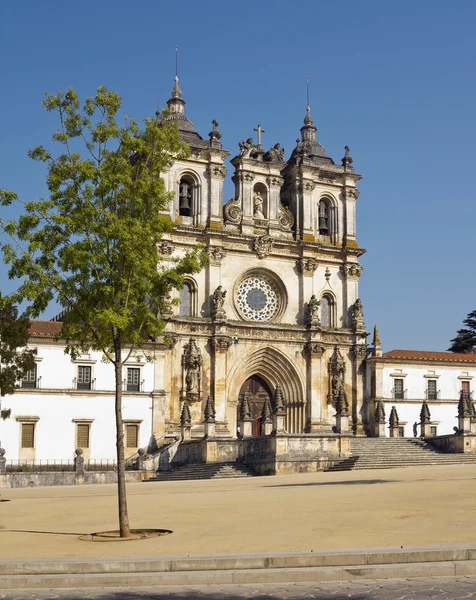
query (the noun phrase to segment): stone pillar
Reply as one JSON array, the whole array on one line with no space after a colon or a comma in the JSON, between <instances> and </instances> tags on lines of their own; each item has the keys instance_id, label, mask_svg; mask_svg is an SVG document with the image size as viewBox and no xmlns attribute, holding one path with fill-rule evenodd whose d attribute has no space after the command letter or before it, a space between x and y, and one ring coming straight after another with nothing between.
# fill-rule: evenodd
<instances>
[{"instance_id":1,"label":"stone pillar","mask_svg":"<svg viewBox=\"0 0 476 600\"><path fill-rule=\"evenodd\" d=\"M5 475L6 473L6 466L5 449L0 447L0 475Z\"/></svg>"},{"instance_id":2,"label":"stone pillar","mask_svg":"<svg viewBox=\"0 0 476 600\"><path fill-rule=\"evenodd\" d=\"M392 406L392 407L389 419L389 425L390 437L399 437L399 419L397 411L395 406Z\"/></svg>"},{"instance_id":3,"label":"stone pillar","mask_svg":"<svg viewBox=\"0 0 476 600\"><path fill-rule=\"evenodd\" d=\"M365 434L364 427L364 417L363 413L364 409L365 389L365 361L367 354L367 346L365 342L361 344L354 345L352 349L353 362L352 367L353 388L352 409L352 425L353 433L358 436L362 436Z\"/></svg>"},{"instance_id":4,"label":"stone pillar","mask_svg":"<svg viewBox=\"0 0 476 600\"><path fill-rule=\"evenodd\" d=\"M209 395L205 406L204 413L205 434L205 438L215 438L215 420L216 414L214 401L212 396Z\"/></svg>"},{"instance_id":5,"label":"stone pillar","mask_svg":"<svg viewBox=\"0 0 476 600\"><path fill-rule=\"evenodd\" d=\"M75 451L76 457L75 455L74 462L74 471L79 475L84 475L84 462L83 449L79 448L78 447Z\"/></svg>"},{"instance_id":6,"label":"stone pillar","mask_svg":"<svg viewBox=\"0 0 476 600\"><path fill-rule=\"evenodd\" d=\"M349 409L347 397L346 392L342 386L339 390L336 400L336 429L338 433L347 433L349 428Z\"/></svg>"},{"instance_id":7,"label":"stone pillar","mask_svg":"<svg viewBox=\"0 0 476 600\"><path fill-rule=\"evenodd\" d=\"M211 163L208 168L208 172L210 180L210 191L209 222L211 228L223 228L222 206L223 204L223 181L227 173L226 167L220 163Z\"/></svg>"},{"instance_id":8,"label":"stone pillar","mask_svg":"<svg viewBox=\"0 0 476 600\"><path fill-rule=\"evenodd\" d=\"M385 414L384 405L382 401L377 401L375 407L375 415L374 420L375 426L374 433L375 437L386 437L385 424Z\"/></svg>"},{"instance_id":9,"label":"stone pillar","mask_svg":"<svg viewBox=\"0 0 476 600\"><path fill-rule=\"evenodd\" d=\"M356 226L356 201L359 195L359 190L354 187L346 187L343 191L345 202L345 244L349 247L357 247Z\"/></svg>"},{"instance_id":10,"label":"stone pillar","mask_svg":"<svg viewBox=\"0 0 476 600\"><path fill-rule=\"evenodd\" d=\"M250 395L247 389L243 394L241 398L240 407L240 417L238 423L240 430L240 436L244 438L245 437L252 437L252 418L250 404Z\"/></svg>"},{"instance_id":11,"label":"stone pillar","mask_svg":"<svg viewBox=\"0 0 476 600\"><path fill-rule=\"evenodd\" d=\"M213 350L213 368L212 391L213 400L216 413L216 421L221 422L226 422L226 381L227 359L227 354L232 342L232 337L225 335L216 335L209 339Z\"/></svg>"},{"instance_id":12,"label":"stone pillar","mask_svg":"<svg viewBox=\"0 0 476 600\"><path fill-rule=\"evenodd\" d=\"M261 436L267 436L271 434L273 429L272 410L269 399L267 397L263 405L263 408L260 420L261 426Z\"/></svg>"},{"instance_id":13,"label":"stone pillar","mask_svg":"<svg viewBox=\"0 0 476 600\"><path fill-rule=\"evenodd\" d=\"M460 393L460 398L458 404L458 428L460 433L467 433L471 432L472 428L472 412L473 414L472 404L469 396L462 391Z\"/></svg>"},{"instance_id":14,"label":"stone pillar","mask_svg":"<svg viewBox=\"0 0 476 600\"><path fill-rule=\"evenodd\" d=\"M428 405L426 401L424 401L421 408L420 417L421 437L429 437L431 434L430 426L431 416ZM469 418L468 421L469 424Z\"/></svg>"},{"instance_id":15,"label":"stone pillar","mask_svg":"<svg viewBox=\"0 0 476 600\"><path fill-rule=\"evenodd\" d=\"M277 383L275 390L273 406L273 433L281 434L286 432L285 426L286 422L287 406L285 398L280 385Z\"/></svg>"},{"instance_id":16,"label":"stone pillar","mask_svg":"<svg viewBox=\"0 0 476 600\"><path fill-rule=\"evenodd\" d=\"M190 408L187 402L188 401L184 401L182 409L180 421L181 423L181 436L183 441L191 439L191 431L192 427L191 418Z\"/></svg>"},{"instance_id":17,"label":"stone pillar","mask_svg":"<svg viewBox=\"0 0 476 600\"><path fill-rule=\"evenodd\" d=\"M303 177L302 182L302 204L300 208L302 232L302 239L305 241L315 241L314 222L314 215L315 205L317 205L317 201L312 199L314 188L315 190L316 185L312 180L312 173L311 169L302 168L303 171L308 171L309 180Z\"/></svg>"},{"instance_id":18,"label":"stone pillar","mask_svg":"<svg viewBox=\"0 0 476 600\"><path fill-rule=\"evenodd\" d=\"M326 392L322 386L322 358L325 351L325 346L318 342L313 341L306 343L305 350L307 357L307 365L308 375L307 379L310 383L307 390L307 399L308 411L306 431L313 433L329 430L329 426L326 422L324 416L327 411L327 403Z\"/></svg>"}]
</instances>

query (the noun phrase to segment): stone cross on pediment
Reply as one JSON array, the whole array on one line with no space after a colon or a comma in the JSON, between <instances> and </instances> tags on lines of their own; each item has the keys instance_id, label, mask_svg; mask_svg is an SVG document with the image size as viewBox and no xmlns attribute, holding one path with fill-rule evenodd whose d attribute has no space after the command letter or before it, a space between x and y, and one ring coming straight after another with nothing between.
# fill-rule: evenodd
<instances>
[{"instance_id":1,"label":"stone cross on pediment","mask_svg":"<svg viewBox=\"0 0 476 600\"><path fill-rule=\"evenodd\" d=\"M257 128L253 128L255 129L253 130L257 132L257 143L259 147L261 144L261 134L265 132L264 128L263 130L260 124L258 124Z\"/></svg>"}]
</instances>

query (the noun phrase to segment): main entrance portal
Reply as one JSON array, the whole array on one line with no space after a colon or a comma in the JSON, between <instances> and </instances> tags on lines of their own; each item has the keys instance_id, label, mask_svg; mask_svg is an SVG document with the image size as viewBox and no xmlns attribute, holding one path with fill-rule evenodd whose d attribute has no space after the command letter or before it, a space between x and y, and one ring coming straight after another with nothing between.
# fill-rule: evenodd
<instances>
[{"instance_id":1,"label":"main entrance portal","mask_svg":"<svg viewBox=\"0 0 476 600\"><path fill-rule=\"evenodd\" d=\"M257 375L254 375L246 380L240 390L239 398L241 398L244 392L248 390L250 401L251 415L253 420L252 429L252 435L256 436L260 435L260 418L266 398L271 402L272 394L266 382ZM238 419L239 415L240 406L238 402Z\"/></svg>"}]
</instances>

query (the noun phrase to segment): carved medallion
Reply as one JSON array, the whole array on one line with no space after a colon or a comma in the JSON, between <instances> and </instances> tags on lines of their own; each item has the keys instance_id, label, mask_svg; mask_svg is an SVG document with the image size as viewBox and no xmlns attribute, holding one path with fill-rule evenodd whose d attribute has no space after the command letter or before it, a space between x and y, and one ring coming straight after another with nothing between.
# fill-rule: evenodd
<instances>
[{"instance_id":1,"label":"carved medallion","mask_svg":"<svg viewBox=\"0 0 476 600\"><path fill-rule=\"evenodd\" d=\"M263 259L271 253L273 247L274 241L270 236L264 235L259 237L255 238L253 245L253 249L257 254L260 259Z\"/></svg>"}]
</instances>

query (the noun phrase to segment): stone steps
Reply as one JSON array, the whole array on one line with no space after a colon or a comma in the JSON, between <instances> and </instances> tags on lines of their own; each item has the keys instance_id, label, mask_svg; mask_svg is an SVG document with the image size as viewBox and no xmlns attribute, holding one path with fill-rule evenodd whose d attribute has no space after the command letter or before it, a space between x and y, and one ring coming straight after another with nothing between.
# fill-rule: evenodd
<instances>
[{"instance_id":1,"label":"stone steps","mask_svg":"<svg viewBox=\"0 0 476 600\"><path fill-rule=\"evenodd\" d=\"M423 440L399 438L353 438L350 445L351 453L350 457L326 470L331 471L343 471L354 470L399 468L411 466L442 465L476 464L476 455L468 454L458 454L444 453L432 447Z\"/></svg>"},{"instance_id":2,"label":"stone steps","mask_svg":"<svg viewBox=\"0 0 476 600\"><path fill-rule=\"evenodd\" d=\"M252 477L256 474L247 466L241 463L210 463L208 464L191 464L185 465L175 470L159 472L155 477L147 481L168 481L191 480L218 479Z\"/></svg>"}]
</instances>

